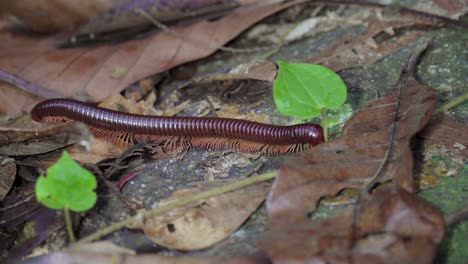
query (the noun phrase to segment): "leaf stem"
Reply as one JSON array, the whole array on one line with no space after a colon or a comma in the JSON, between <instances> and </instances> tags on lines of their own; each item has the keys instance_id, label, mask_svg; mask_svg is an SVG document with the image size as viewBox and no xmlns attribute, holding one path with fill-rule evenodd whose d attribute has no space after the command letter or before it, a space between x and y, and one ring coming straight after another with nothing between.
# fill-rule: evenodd
<instances>
[{"instance_id":1,"label":"leaf stem","mask_svg":"<svg viewBox=\"0 0 468 264\"><path fill-rule=\"evenodd\" d=\"M71 243L74 243L76 240L73 230L72 223L70 215L69 209L65 207L63 210L64 210L65 221L67 230L69 237Z\"/></svg>"},{"instance_id":2,"label":"leaf stem","mask_svg":"<svg viewBox=\"0 0 468 264\"><path fill-rule=\"evenodd\" d=\"M325 109L321 109L321 125L323 129L324 138L325 142L328 141L328 122L327 115Z\"/></svg>"},{"instance_id":3,"label":"leaf stem","mask_svg":"<svg viewBox=\"0 0 468 264\"><path fill-rule=\"evenodd\" d=\"M436 109L435 113L440 113L446 111L467 101L468 99L468 93L466 93L462 95L453 99Z\"/></svg>"},{"instance_id":4,"label":"leaf stem","mask_svg":"<svg viewBox=\"0 0 468 264\"><path fill-rule=\"evenodd\" d=\"M178 199L170 203L130 217L100 230L78 241L78 243L89 243L118 230L130 224L139 222L142 216L144 218L152 217L163 214L175 208L189 204L200 200L205 199L238 189L257 183L269 180L275 178L277 174L277 171L271 171L260 175L240 180L228 185L223 186L198 193L192 196Z\"/></svg>"}]
</instances>

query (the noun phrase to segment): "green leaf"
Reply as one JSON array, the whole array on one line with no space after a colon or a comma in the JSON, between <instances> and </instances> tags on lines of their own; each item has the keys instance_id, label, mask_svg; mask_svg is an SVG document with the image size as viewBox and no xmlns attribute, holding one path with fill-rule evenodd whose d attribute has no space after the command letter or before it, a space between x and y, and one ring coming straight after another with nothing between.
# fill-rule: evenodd
<instances>
[{"instance_id":1,"label":"green leaf","mask_svg":"<svg viewBox=\"0 0 468 264\"><path fill-rule=\"evenodd\" d=\"M279 72L273 86L274 92L274 100L279 111L284 114L294 116L300 118L307 119L319 116L322 109L337 109L341 107L346 100L347 94L346 86L341 78L335 73L329 69L320 65L308 64L290 64L282 61L278 61L279 68Z\"/></svg>"},{"instance_id":2,"label":"green leaf","mask_svg":"<svg viewBox=\"0 0 468 264\"><path fill-rule=\"evenodd\" d=\"M35 187L37 200L46 206L53 209L60 209L67 208L76 212L82 212L90 209L95 205L97 198L96 194L94 190L97 185L96 179L94 175L74 161L68 153L64 151L60 159L53 165L47 169L47 177L41 176L38 179Z\"/></svg>"}]
</instances>

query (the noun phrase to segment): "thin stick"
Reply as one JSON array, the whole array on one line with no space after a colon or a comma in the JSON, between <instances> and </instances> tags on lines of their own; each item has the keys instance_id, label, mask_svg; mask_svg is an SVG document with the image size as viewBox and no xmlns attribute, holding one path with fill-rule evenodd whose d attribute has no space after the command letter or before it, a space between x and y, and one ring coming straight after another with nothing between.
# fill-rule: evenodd
<instances>
[{"instance_id":1,"label":"thin stick","mask_svg":"<svg viewBox=\"0 0 468 264\"><path fill-rule=\"evenodd\" d=\"M466 93L462 95L453 99L436 109L435 114L441 113L459 105L467 101L468 101L468 93Z\"/></svg>"},{"instance_id":2,"label":"thin stick","mask_svg":"<svg viewBox=\"0 0 468 264\"><path fill-rule=\"evenodd\" d=\"M120 222L113 224L79 240L78 243L89 243L118 230L137 221L142 217L147 218L161 215L175 208L183 206L200 200L205 199L238 189L275 178L277 174L277 171L272 171L253 177L240 180L231 184L201 192L189 197L185 197L174 201L166 205L158 207L134 216L132 216Z\"/></svg>"}]
</instances>

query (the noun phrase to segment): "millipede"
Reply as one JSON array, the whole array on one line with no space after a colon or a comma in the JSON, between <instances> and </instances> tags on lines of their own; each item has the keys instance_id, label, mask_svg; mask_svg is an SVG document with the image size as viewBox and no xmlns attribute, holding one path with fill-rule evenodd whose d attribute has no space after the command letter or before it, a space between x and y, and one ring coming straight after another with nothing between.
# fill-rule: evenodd
<instances>
[{"instance_id":1,"label":"millipede","mask_svg":"<svg viewBox=\"0 0 468 264\"><path fill-rule=\"evenodd\" d=\"M41 122L81 122L87 125L94 135L116 143L128 145L143 141L162 143L167 148L178 146L213 149L229 149L242 152L274 155L292 153L307 149L324 141L323 131L320 125L314 124L301 124L286 126L279 126L237 119L209 117L174 117L143 115L121 112L103 108L71 99L51 99L39 103L32 109L31 116L33 120Z\"/></svg>"}]
</instances>

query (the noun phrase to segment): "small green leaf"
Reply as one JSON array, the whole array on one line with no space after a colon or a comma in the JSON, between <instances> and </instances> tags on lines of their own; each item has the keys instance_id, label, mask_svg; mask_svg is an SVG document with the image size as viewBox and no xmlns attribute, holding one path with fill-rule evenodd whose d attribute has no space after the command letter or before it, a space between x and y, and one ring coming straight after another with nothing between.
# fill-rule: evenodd
<instances>
[{"instance_id":1,"label":"small green leaf","mask_svg":"<svg viewBox=\"0 0 468 264\"><path fill-rule=\"evenodd\" d=\"M60 159L53 165L47 169L47 177L41 176L38 179L35 187L37 200L42 203L47 207L54 209L60 209L67 208L73 211L82 212L90 209L95 205L97 198L96 194L94 190L97 185L96 179L94 175L74 161L68 153L64 151Z\"/></svg>"},{"instance_id":2,"label":"small green leaf","mask_svg":"<svg viewBox=\"0 0 468 264\"><path fill-rule=\"evenodd\" d=\"M325 67L319 65L309 64L290 64L282 61L278 61L279 68L279 72L273 86L274 92L274 100L279 111L284 114L294 116L300 118L307 119L319 116L322 109L337 109L341 107L345 101L347 96L347 92L346 87L343 81L336 73Z\"/></svg>"}]
</instances>

